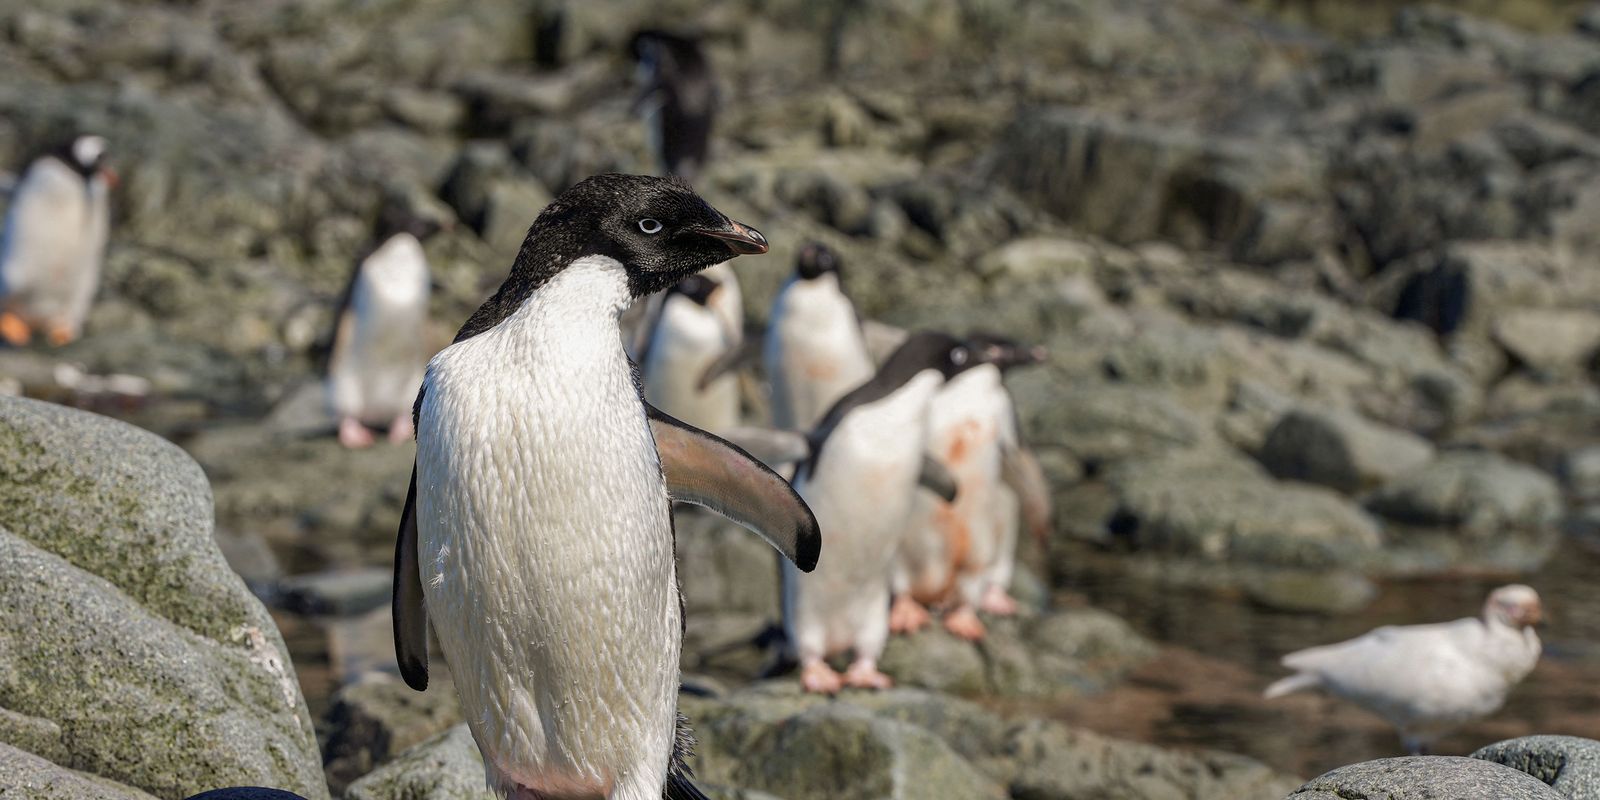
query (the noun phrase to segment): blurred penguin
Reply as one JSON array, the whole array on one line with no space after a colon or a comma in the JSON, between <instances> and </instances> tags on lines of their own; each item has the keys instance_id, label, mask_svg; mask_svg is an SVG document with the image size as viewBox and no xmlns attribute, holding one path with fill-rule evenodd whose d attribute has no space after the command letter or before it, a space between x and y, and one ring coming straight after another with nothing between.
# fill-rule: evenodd
<instances>
[{"instance_id":1,"label":"blurred penguin","mask_svg":"<svg viewBox=\"0 0 1600 800\"><path fill-rule=\"evenodd\" d=\"M59 347L78 338L98 286L109 227L109 197L117 176L106 164L107 142L102 136L82 135L32 161L15 189L5 221L4 241L0 248L0 336L15 347L29 343L36 328L42 328L49 341Z\"/></svg>"},{"instance_id":2,"label":"blurred penguin","mask_svg":"<svg viewBox=\"0 0 1600 800\"><path fill-rule=\"evenodd\" d=\"M715 433L738 425L740 395L737 376L718 369L741 349L743 316L739 286L731 268L724 262L681 280L665 292L655 324L641 355L645 399L662 411L700 429Z\"/></svg>"},{"instance_id":3,"label":"blurred penguin","mask_svg":"<svg viewBox=\"0 0 1600 800\"><path fill-rule=\"evenodd\" d=\"M876 667L889 633L890 577L912 502L930 462L925 456L929 402L942 384L972 366L971 353L963 343L942 333L922 332L910 336L871 379L833 404L810 437L810 454L798 470L793 485L817 517L825 552L815 571L805 575L786 562L783 567L783 610L786 637L800 663L802 687L808 692L835 693L843 687L888 688L892 681ZM852 651L852 663L842 677L825 662L826 657L847 650ZM943 497L954 500L956 490L945 473Z\"/></svg>"},{"instance_id":4,"label":"blurred penguin","mask_svg":"<svg viewBox=\"0 0 1600 800\"><path fill-rule=\"evenodd\" d=\"M644 117L648 137L660 172L692 181L707 161L711 131L718 103L715 77L698 41L684 36L657 30L646 30L635 34L630 45L642 90L634 108Z\"/></svg>"},{"instance_id":5,"label":"blurred penguin","mask_svg":"<svg viewBox=\"0 0 1600 800\"><path fill-rule=\"evenodd\" d=\"M778 428L801 431L811 430L829 407L847 393L869 380L875 374L857 312L842 286L840 274L841 262L837 255L821 243L807 243L798 254L795 274L784 284L773 302L763 348L764 368L771 384L773 425Z\"/></svg>"},{"instance_id":6,"label":"blurred penguin","mask_svg":"<svg viewBox=\"0 0 1600 800\"><path fill-rule=\"evenodd\" d=\"M390 442L402 442L412 438L412 408L429 355L424 338L430 292L430 274L421 241L441 229L435 221L409 218L386 226L390 230L373 251L357 262L337 312L327 371L329 402L338 420L338 439L347 448L362 448L374 443L373 427L387 426Z\"/></svg>"},{"instance_id":7,"label":"blurred penguin","mask_svg":"<svg viewBox=\"0 0 1600 800\"><path fill-rule=\"evenodd\" d=\"M1015 613L1017 607L1005 590L1014 566L1017 502L1004 483L1008 462L1019 457L1020 444L1013 405L1001 379L1004 368L1043 360L1042 348L1027 348L1009 339L979 333L966 340L976 362L972 368L947 381L930 402L928 453L952 474L958 490L955 501L946 502L921 493L916 497L894 571L890 628L897 633L917 630L929 621L928 606L945 607L944 625L952 634L967 640L980 640L987 632L976 610L1005 614ZM1003 575L1006 583L995 584Z\"/></svg>"},{"instance_id":8,"label":"blurred penguin","mask_svg":"<svg viewBox=\"0 0 1600 800\"><path fill-rule=\"evenodd\" d=\"M1015 571L1019 529L1025 526L1036 541L1043 545L1047 542L1053 523L1053 502L1050 487L1041 465L1022 435L1018 414L1011 393L1002 386L1000 394L1002 409L999 414L1002 450L1002 471L993 511L998 538L978 602L980 610L1003 616L1017 613L1017 604L1009 591ZM981 361L997 364L1004 376L1013 368L1042 364L1048 355L1043 345L1024 346L1011 339L975 332L968 340Z\"/></svg>"}]
</instances>

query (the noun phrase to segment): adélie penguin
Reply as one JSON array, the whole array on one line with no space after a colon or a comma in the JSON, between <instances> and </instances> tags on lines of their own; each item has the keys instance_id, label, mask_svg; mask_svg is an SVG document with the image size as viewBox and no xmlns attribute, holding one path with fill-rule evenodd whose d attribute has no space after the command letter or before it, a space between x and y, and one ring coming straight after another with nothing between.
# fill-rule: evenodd
<instances>
[{"instance_id":1,"label":"ad\u00e9lie penguin","mask_svg":"<svg viewBox=\"0 0 1600 800\"><path fill-rule=\"evenodd\" d=\"M31 162L16 187L7 213L0 253L0 336L15 347L27 344L40 327L52 344L60 346L78 338L98 286L109 227L109 199L117 177L106 163L107 143L101 136L81 135Z\"/></svg>"},{"instance_id":2,"label":"ad\u00e9lie penguin","mask_svg":"<svg viewBox=\"0 0 1600 800\"><path fill-rule=\"evenodd\" d=\"M725 358L741 348L743 337L739 287L731 269L721 264L687 277L667 290L642 356L641 365L646 400L659 409L691 425L711 432L721 432L739 424L740 393L737 374L712 375L710 371Z\"/></svg>"},{"instance_id":3,"label":"ad\u00e9lie penguin","mask_svg":"<svg viewBox=\"0 0 1600 800\"><path fill-rule=\"evenodd\" d=\"M416 218L399 226L356 264L336 314L334 332L329 354L327 380L329 403L339 421L338 438L347 447L366 447L374 441L370 427L388 426L388 438L395 443L412 437L412 406L421 382L428 355L424 338L430 292L430 275L421 240L439 229L437 223Z\"/></svg>"},{"instance_id":4,"label":"ad\u00e9lie penguin","mask_svg":"<svg viewBox=\"0 0 1600 800\"><path fill-rule=\"evenodd\" d=\"M672 500L708 505L763 535L801 569L814 568L821 544L814 517L788 485L739 449L656 411L642 400L619 335L618 318L628 302L737 255L766 252L767 242L757 231L723 216L678 180L610 174L587 178L561 194L534 221L503 286L469 318L454 342L431 360L416 405L417 460L398 536L394 606L397 655L404 680L419 690L427 685L427 623L432 623L493 788L510 797L695 798L682 761L687 744L676 710L683 619L673 551Z\"/></svg>"},{"instance_id":5,"label":"ad\u00e9lie penguin","mask_svg":"<svg viewBox=\"0 0 1600 800\"><path fill-rule=\"evenodd\" d=\"M772 305L761 357L771 386L772 422L779 429L810 431L831 405L873 376L874 370L856 309L842 288L840 258L823 244L809 243L800 250L794 275L782 286Z\"/></svg>"},{"instance_id":6,"label":"ad\u00e9lie penguin","mask_svg":"<svg viewBox=\"0 0 1600 800\"><path fill-rule=\"evenodd\" d=\"M631 39L630 50L636 62L642 90L634 106L644 119L649 141L662 173L692 180L705 163L709 152L710 136L718 101L717 86L709 62L697 41L688 37L659 30L643 30Z\"/></svg>"},{"instance_id":7,"label":"ad\u00e9lie penguin","mask_svg":"<svg viewBox=\"0 0 1600 800\"><path fill-rule=\"evenodd\" d=\"M890 579L894 556L900 544L912 499L929 461L925 457L928 404L941 384L972 366L971 352L961 341L937 332L921 332L911 335L866 383L848 393L829 409L810 436L810 455L796 471L795 488L814 512L821 527L826 555L813 573L805 575L784 564L783 607L786 638L800 663L802 687L809 692L835 693L845 686L886 689L892 681L876 667L889 633ZM851 650L852 662L842 677L824 661L830 655ZM956 497L953 487L944 492L946 500Z\"/></svg>"},{"instance_id":8,"label":"ad\u00e9lie penguin","mask_svg":"<svg viewBox=\"0 0 1600 800\"><path fill-rule=\"evenodd\" d=\"M896 558L890 624L892 632L913 632L929 621L928 605L944 609L943 625L954 635L971 641L984 637L985 628L976 610L1005 614L1015 613L1015 604L1006 591L1014 559L1017 514L1019 502L1004 480L1017 469L1007 469L1008 462L1024 457L1012 403L1002 381L1002 369L1043 359L1043 352L991 334L974 334L966 339L977 364L944 384L930 401L928 453L951 473L959 490L956 499L947 502L923 493L915 496L904 539ZM1036 485L1025 483L1030 509L1037 507ZM1007 584L994 583L1003 577Z\"/></svg>"}]
</instances>

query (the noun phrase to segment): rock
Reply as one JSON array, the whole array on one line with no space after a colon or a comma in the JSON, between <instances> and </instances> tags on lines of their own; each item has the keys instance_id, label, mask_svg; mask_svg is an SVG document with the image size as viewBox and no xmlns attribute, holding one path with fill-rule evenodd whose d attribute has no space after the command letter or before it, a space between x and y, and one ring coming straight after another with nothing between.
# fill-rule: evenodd
<instances>
[{"instance_id":1,"label":"rock","mask_svg":"<svg viewBox=\"0 0 1600 800\"><path fill-rule=\"evenodd\" d=\"M1204 444L1213 438L1204 423L1192 412L1164 394L1136 387L1107 384L1068 384L1065 389L1050 364L1020 374L1009 380L1028 440L1036 448L1061 448L1089 466L1101 466L1133 457Z\"/></svg>"},{"instance_id":2,"label":"rock","mask_svg":"<svg viewBox=\"0 0 1600 800\"><path fill-rule=\"evenodd\" d=\"M1559 473L1568 491L1580 500L1589 501L1600 500L1600 445L1590 445L1569 451L1563 455L1559 468Z\"/></svg>"},{"instance_id":3,"label":"rock","mask_svg":"<svg viewBox=\"0 0 1600 800\"><path fill-rule=\"evenodd\" d=\"M1342 800L1353 797L1382 797L1391 800L1430 800L1434 798L1494 798L1498 800L1557 800L1563 796L1540 782L1517 770L1471 758L1434 756L1414 756L1369 761L1338 768L1308 782L1288 796L1288 800Z\"/></svg>"},{"instance_id":4,"label":"rock","mask_svg":"<svg viewBox=\"0 0 1600 800\"><path fill-rule=\"evenodd\" d=\"M351 784L344 795L347 800L495 800L495 795L486 789L484 768L479 751L465 724L459 724L412 748L393 761L380 767Z\"/></svg>"},{"instance_id":5,"label":"rock","mask_svg":"<svg viewBox=\"0 0 1600 800\"><path fill-rule=\"evenodd\" d=\"M1373 422L1350 411L1300 408L1284 415L1269 431L1258 455L1259 460L1276 478L1317 483L1349 494L1374 487L1420 467L1434 457L1434 448L1428 441L1409 432Z\"/></svg>"},{"instance_id":6,"label":"rock","mask_svg":"<svg viewBox=\"0 0 1600 800\"><path fill-rule=\"evenodd\" d=\"M1473 753L1471 757L1504 765L1524 772L1545 783L1568 800L1600 800L1600 741L1570 736L1536 735L1516 738L1489 745Z\"/></svg>"},{"instance_id":7,"label":"rock","mask_svg":"<svg viewBox=\"0 0 1600 800\"><path fill-rule=\"evenodd\" d=\"M1538 245L1505 241L1492 241L1450 245L1430 269L1417 273L1401 291L1394 316L1420 322L1441 333L1450 334L1459 330L1474 333L1489 333L1499 312L1516 307L1547 308L1558 304L1562 280L1554 256L1548 249ZM1514 334L1523 334L1521 330L1513 328Z\"/></svg>"},{"instance_id":8,"label":"rock","mask_svg":"<svg viewBox=\"0 0 1600 800\"><path fill-rule=\"evenodd\" d=\"M680 507L675 513L676 543L679 563L683 565L680 579L686 612L691 618L697 615L734 612L761 615L774 619L779 615L780 585L776 551L756 535L718 515L699 508Z\"/></svg>"},{"instance_id":9,"label":"rock","mask_svg":"<svg viewBox=\"0 0 1600 800\"><path fill-rule=\"evenodd\" d=\"M281 790L261 787L230 787L232 788L219 789L192 796L186 800L306 800L300 795Z\"/></svg>"},{"instance_id":10,"label":"rock","mask_svg":"<svg viewBox=\"0 0 1600 800\"><path fill-rule=\"evenodd\" d=\"M290 788L314 799L327 797L309 717L285 648L269 616L227 564L213 541L209 488L197 465L174 446L135 428L94 415L28 400L0 398L0 560L10 565L12 579L0 583L0 693L7 697L0 738L23 746L38 756L160 795L181 796L219 785L261 783Z\"/></svg>"},{"instance_id":11,"label":"rock","mask_svg":"<svg viewBox=\"0 0 1600 800\"><path fill-rule=\"evenodd\" d=\"M1117 509L1108 523L1111 533L1143 549L1207 561L1238 562L1289 567L1319 568L1348 564L1378 547L1381 538L1376 524L1362 510L1327 489L1276 483L1251 464L1216 454L1190 452L1126 462L1111 470L1106 477L1118 499Z\"/></svg>"},{"instance_id":12,"label":"rock","mask_svg":"<svg viewBox=\"0 0 1600 800\"><path fill-rule=\"evenodd\" d=\"M0 775L4 775L4 788L30 800L154 800L153 796L142 791L86 773L80 773L4 743L0 743Z\"/></svg>"},{"instance_id":13,"label":"rock","mask_svg":"<svg viewBox=\"0 0 1600 800\"><path fill-rule=\"evenodd\" d=\"M1544 308L1509 310L1498 315L1493 326L1494 337L1517 361L1535 370L1555 373L1582 370L1600 347L1600 315L1582 310Z\"/></svg>"},{"instance_id":14,"label":"rock","mask_svg":"<svg viewBox=\"0 0 1600 800\"><path fill-rule=\"evenodd\" d=\"M461 722L461 714L454 688L447 682L430 684L428 692L416 692L394 676L373 672L338 690L327 716L327 736L323 757L331 789L336 793L342 792L349 784L395 756Z\"/></svg>"},{"instance_id":15,"label":"rock","mask_svg":"<svg viewBox=\"0 0 1600 800\"><path fill-rule=\"evenodd\" d=\"M979 273L989 279L1037 280L1089 273L1100 259L1094 248L1082 241L1063 238L1031 237L1013 241L983 256L977 265Z\"/></svg>"},{"instance_id":16,"label":"rock","mask_svg":"<svg viewBox=\"0 0 1600 800\"><path fill-rule=\"evenodd\" d=\"M1486 538L1499 535L1507 529L1536 530L1552 527L1563 513L1560 492L1554 479L1539 470L1516 463L1498 454L1483 452L1452 452L1441 455L1436 461L1377 490L1367 504L1371 510L1391 520L1413 526L1441 528L1469 538Z\"/></svg>"},{"instance_id":17,"label":"rock","mask_svg":"<svg viewBox=\"0 0 1600 800\"><path fill-rule=\"evenodd\" d=\"M363 614L388 604L392 596L393 574L391 569L371 567L355 570L340 570L292 576L277 583L278 603L283 607L304 615L331 615L346 616Z\"/></svg>"}]
</instances>

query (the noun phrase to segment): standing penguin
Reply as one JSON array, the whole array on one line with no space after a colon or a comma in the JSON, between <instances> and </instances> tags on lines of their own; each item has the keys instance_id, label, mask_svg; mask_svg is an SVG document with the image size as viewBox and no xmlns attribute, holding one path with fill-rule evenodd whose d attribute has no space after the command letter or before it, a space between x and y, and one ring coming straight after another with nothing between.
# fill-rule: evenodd
<instances>
[{"instance_id":1,"label":"standing penguin","mask_svg":"<svg viewBox=\"0 0 1600 800\"><path fill-rule=\"evenodd\" d=\"M695 39L658 30L645 30L634 35L629 48L636 62L642 90L634 108L643 116L649 141L661 173L692 180L707 161L711 131L718 103L718 92L710 64Z\"/></svg>"},{"instance_id":2,"label":"standing penguin","mask_svg":"<svg viewBox=\"0 0 1600 800\"><path fill-rule=\"evenodd\" d=\"M814 568L821 544L814 517L784 481L727 442L667 417L643 402L621 343L618 318L630 300L665 288L714 263L768 250L762 234L724 216L675 179L609 174L591 177L566 190L535 219L504 284L464 325L454 343L432 358L416 403L417 461L398 536L394 606L397 655L404 680L420 691L427 683L427 626L431 620L486 767L488 783L503 795L525 798L601 796L618 800L702 797L687 780L676 705L683 620L677 581L670 502L705 504L764 535L802 570Z\"/></svg>"},{"instance_id":3,"label":"standing penguin","mask_svg":"<svg viewBox=\"0 0 1600 800\"><path fill-rule=\"evenodd\" d=\"M892 681L876 668L888 635L891 571L921 474L929 461L925 457L928 404L942 383L972 366L971 353L963 343L942 333L922 332L909 336L869 381L844 396L828 411L810 437L810 456L798 469L794 486L819 519L828 556L815 573L803 575L784 564L783 607L786 636L800 662L802 687L809 692L835 693L845 685L864 688L888 688ZM851 649L853 660L842 678L824 660L827 655Z\"/></svg>"},{"instance_id":4,"label":"standing penguin","mask_svg":"<svg viewBox=\"0 0 1600 800\"><path fill-rule=\"evenodd\" d=\"M645 398L666 413L703 430L720 432L738 425L740 396L737 375L728 374L712 377L709 370L741 346L743 335L737 283L726 263L685 278L667 290L641 360Z\"/></svg>"},{"instance_id":5,"label":"standing penguin","mask_svg":"<svg viewBox=\"0 0 1600 800\"><path fill-rule=\"evenodd\" d=\"M821 243L807 243L798 254L795 274L784 284L773 302L763 348L764 368L771 384L773 425L778 428L801 431L811 430L829 407L848 392L866 382L874 372L855 307L843 290L840 275L841 264L838 256Z\"/></svg>"},{"instance_id":6,"label":"standing penguin","mask_svg":"<svg viewBox=\"0 0 1600 800\"><path fill-rule=\"evenodd\" d=\"M353 449L371 445L374 437L368 426L388 426L389 441L400 442L411 438L413 431L411 407L421 382L428 355L424 335L430 292L430 275L421 240L439 229L437 223L413 219L386 238L355 266L336 315L327 376L329 402L339 421L338 436L342 444Z\"/></svg>"},{"instance_id":7,"label":"standing penguin","mask_svg":"<svg viewBox=\"0 0 1600 800\"><path fill-rule=\"evenodd\" d=\"M999 615L1016 614L1017 604L1008 591L1015 572L1019 527L1026 526L1035 540L1042 544L1047 541L1053 521L1053 504L1050 487L1041 465L1023 437L1014 402L1009 391L1002 386L999 395L1001 407L998 418L1002 455L1001 478L992 512L995 516L994 530L998 533L978 604L980 610ZM996 364L1004 375L1014 368L1042 364L1048 352L1041 345L1025 346L1007 338L984 333L973 333L968 340L981 361Z\"/></svg>"},{"instance_id":8,"label":"standing penguin","mask_svg":"<svg viewBox=\"0 0 1600 800\"><path fill-rule=\"evenodd\" d=\"M98 285L109 226L109 197L117 176L106 164L106 139L86 134L32 161L13 194L6 218L3 243L0 247L0 336L15 347L29 343L35 328L43 328L50 343L60 346L78 338Z\"/></svg>"},{"instance_id":9,"label":"standing penguin","mask_svg":"<svg viewBox=\"0 0 1600 800\"><path fill-rule=\"evenodd\" d=\"M894 632L912 632L928 622L927 605L945 607L944 626L959 638L978 640L986 633L976 609L1013 614L1016 607L1002 585L993 584L1002 574L1009 583L1015 548L1017 497L1006 486L1007 464L1020 448L1013 405L1001 379L1003 369L1044 358L1041 348L1025 348L1010 339L977 333L967 340L978 364L945 384L930 402L928 452L951 472L958 488L958 498L947 503L922 495L916 496L896 565L889 625Z\"/></svg>"}]
</instances>

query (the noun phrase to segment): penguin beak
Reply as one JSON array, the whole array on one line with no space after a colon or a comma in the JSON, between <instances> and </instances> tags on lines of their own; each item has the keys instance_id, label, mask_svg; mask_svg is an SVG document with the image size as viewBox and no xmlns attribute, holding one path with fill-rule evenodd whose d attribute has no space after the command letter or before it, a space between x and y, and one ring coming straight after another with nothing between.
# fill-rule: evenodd
<instances>
[{"instance_id":1,"label":"penguin beak","mask_svg":"<svg viewBox=\"0 0 1600 800\"><path fill-rule=\"evenodd\" d=\"M732 220L728 220L726 229L693 228L694 233L719 240L736 255L746 255L763 254L768 252L768 243L765 237L757 230Z\"/></svg>"},{"instance_id":2,"label":"penguin beak","mask_svg":"<svg viewBox=\"0 0 1600 800\"><path fill-rule=\"evenodd\" d=\"M108 166L102 166L99 171L106 183L108 189L113 189L117 187L120 182L120 177L115 170Z\"/></svg>"}]
</instances>

